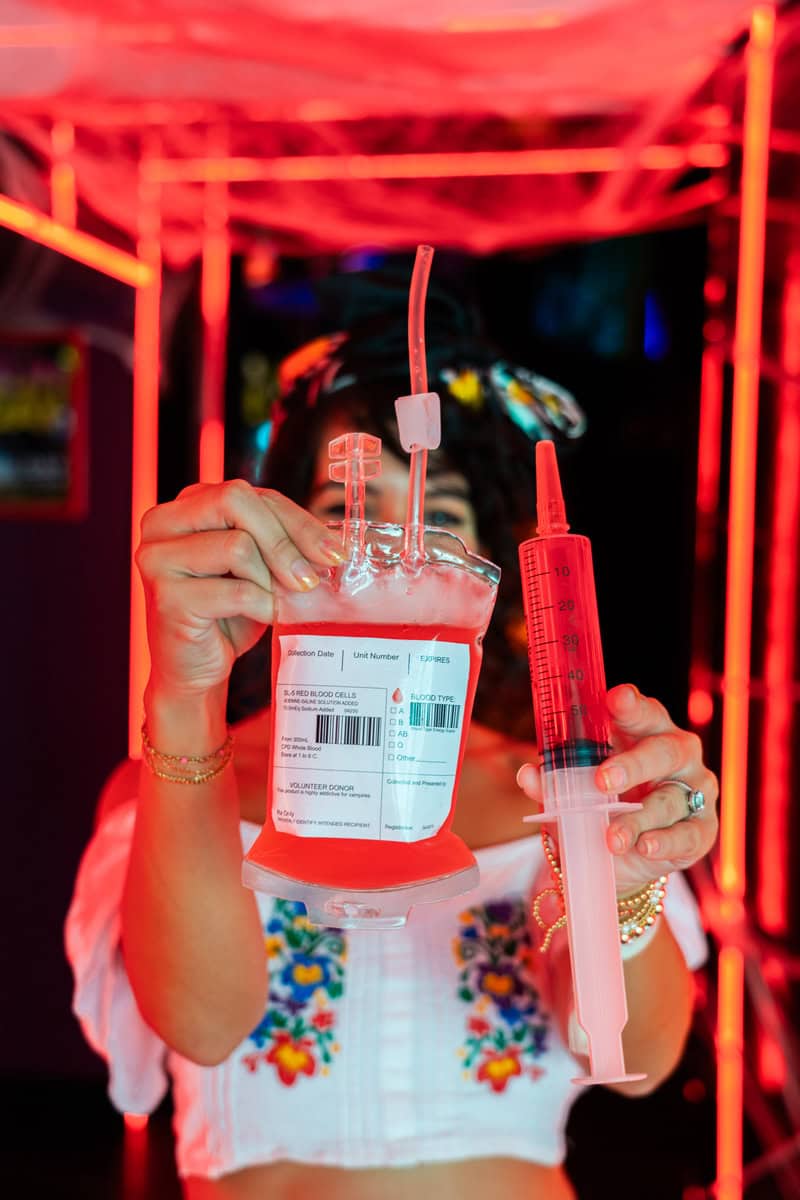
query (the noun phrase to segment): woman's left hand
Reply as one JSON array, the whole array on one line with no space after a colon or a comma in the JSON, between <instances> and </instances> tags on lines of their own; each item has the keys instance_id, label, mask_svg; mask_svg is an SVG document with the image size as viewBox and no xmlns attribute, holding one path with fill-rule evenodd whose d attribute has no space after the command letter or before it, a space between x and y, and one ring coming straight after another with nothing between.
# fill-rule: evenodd
<instances>
[{"instance_id":1,"label":"woman's left hand","mask_svg":"<svg viewBox=\"0 0 800 1200\"><path fill-rule=\"evenodd\" d=\"M620 685L607 692L614 752L596 771L596 784L604 791L644 805L641 809L612 816L607 835L608 846L614 856L618 895L632 892L661 875L690 866L709 852L716 839L718 828L716 805L719 793L717 777L702 762L702 743L697 736L676 726L660 701L644 696L632 685ZM678 779L704 795L705 805L697 815L691 815L686 791L668 780ZM530 795L539 794L538 780L534 785L529 765L521 770L518 781Z\"/></svg>"}]
</instances>

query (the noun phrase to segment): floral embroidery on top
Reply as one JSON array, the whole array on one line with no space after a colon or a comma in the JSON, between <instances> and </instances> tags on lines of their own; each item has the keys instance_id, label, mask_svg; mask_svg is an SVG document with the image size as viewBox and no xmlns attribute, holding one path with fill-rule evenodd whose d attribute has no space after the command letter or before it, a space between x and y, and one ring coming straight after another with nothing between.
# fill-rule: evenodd
<instances>
[{"instance_id":1,"label":"floral embroidery on top","mask_svg":"<svg viewBox=\"0 0 800 1200\"><path fill-rule=\"evenodd\" d=\"M268 1007L262 1020L248 1037L258 1049L244 1055L242 1061L247 1070L254 1073L262 1063L274 1068L281 1084L292 1087L301 1076L327 1075L334 1056L340 1049L335 1033L337 1016L334 1002L342 996L347 947L341 931L312 926L306 917L302 903L275 899L272 916L265 928L270 983Z\"/></svg>"},{"instance_id":2,"label":"floral embroidery on top","mask_svg":"<svg viewBox=\"0 0 800 1200\"><path fill-rule=\"evenodd\" d=\"M522 1076L535 1080L545 1074L537 1061L546 1052L549 1035L548 1015L541 1010L539 994L534 983L534 948L528 924L526 906L522 898L509 901L489 902L484 906L468 909L460 914L461 929L453 942L454 957L460 968L458 997L472 1007L467 1022L465 1041L458 1054L463 1060L464 1077L486 1084L496 1093L504 1092L513 1077Z\"/></svg>"}]
</instances>

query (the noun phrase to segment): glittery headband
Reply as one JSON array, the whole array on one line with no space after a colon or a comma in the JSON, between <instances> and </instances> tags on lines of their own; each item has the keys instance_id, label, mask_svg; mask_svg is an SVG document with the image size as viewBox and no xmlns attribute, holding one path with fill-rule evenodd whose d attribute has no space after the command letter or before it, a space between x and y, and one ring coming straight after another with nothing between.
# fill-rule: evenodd
<instances>
[{"instance_id":1,"label":"glittery headband","mask_svg":"<svg viewBox=\"0 0 800 1200\"><path fill-rule=\"evenodd\" d=\"M585 431L586 416L569 391L540 375L501 359L485 365L442 366L431 377L431 388L445 393L466 409L480 413L491 396L509 418L533 441L556 437L577 438ZM282 362L279 369L280 395L273 410L272 438L286 414L285 400L290 393L302 394L306 407L313 408L320 397L330 396L358 382L358 378L337 354L348 340L348 334L343 332L324 336L302 346Z\"/></svg>"}]
</instances>

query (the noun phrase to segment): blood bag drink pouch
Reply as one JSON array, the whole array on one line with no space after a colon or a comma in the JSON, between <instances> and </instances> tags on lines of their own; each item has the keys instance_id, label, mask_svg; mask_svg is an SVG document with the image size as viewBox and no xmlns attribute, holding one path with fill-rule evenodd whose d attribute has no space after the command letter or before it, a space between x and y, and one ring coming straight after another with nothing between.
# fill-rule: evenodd
<instances>
[{"instance_id":1,"label":"blood bag drink pouch","mask_svg":"<svg viewBox=\"0 0 800 1200\"><path fill-rule=\"evenodd\" d=\"M424 330L424 306L433 249L419 246L409 296L409 357L412 394L395 402L401 445L410 453L408 505L405 525L376 524L365 521L365 482L380 472L380 439L364 433L347 433L330 442L330 476L345 485L344 563L323 573L320 584L307 594L278 588L272 638L272 721L266 823L242 866L246 885L304 903L311 922L343 928L378 928L404 925L412 905L458 896L478 885L479 873L473 854L450 829L486 631L495 602L500 568L469 551L456 535L423 525L427 451L438 448L440 437L439 397L428 392Z\"/></svg>"},{"instance_id":2,"label":"blood bag drink pouch","mask_svg":"<svg viewBox=\"0 0 800 1200\"><path fill-rule=\"evenodd\" d=\"M363 500L365 480L379 472L380 440L353 432L331 441L331 477L346 484L345 522L330 527L342 533L346 562L322 572L320 585L306 593L276 587L276 613L272 634L272 701L268 800L265 827L244 861L243 880L250 887L305 904L311 922L343 928L379 928L404 925L411 906L462 894L478 884L478 870L473 854L450 829L482 653L482 642L495 602L500 568L469 551L455 534L416 525L410 554L408 526L365 522Z\"/></svg>"}]
</instances>

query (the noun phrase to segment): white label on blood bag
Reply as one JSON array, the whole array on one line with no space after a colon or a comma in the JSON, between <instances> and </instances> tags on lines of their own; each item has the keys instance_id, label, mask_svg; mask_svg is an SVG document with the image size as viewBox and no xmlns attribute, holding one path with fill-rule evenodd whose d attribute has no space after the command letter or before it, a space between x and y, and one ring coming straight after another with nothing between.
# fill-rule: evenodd
<instances>
[{"instance_id":1,"label":"white label on blood bag","mask_svg":"<svg viewBox=\"0 0 800 1200\"><path fill-rule=\"evenodd\" d=\"M410 842L436 835L449 813L460 746L469 674L469 647L466 643L378 638L348 638L280 634L281 653L274 698L275 710L272 815L276 830L300 836L355 838Z\"/></svg>"}]
</instances>

